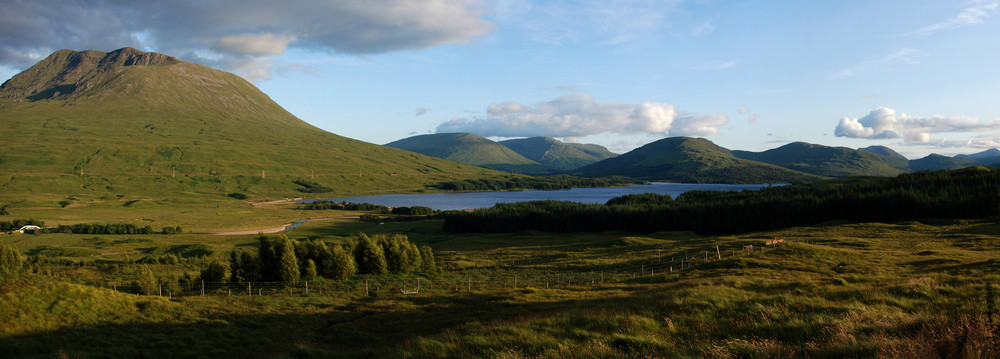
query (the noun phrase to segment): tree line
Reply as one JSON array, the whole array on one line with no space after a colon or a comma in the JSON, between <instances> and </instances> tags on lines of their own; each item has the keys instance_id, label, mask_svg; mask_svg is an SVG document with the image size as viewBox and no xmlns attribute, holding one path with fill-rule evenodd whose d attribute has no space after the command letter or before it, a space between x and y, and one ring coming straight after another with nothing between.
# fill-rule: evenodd
<instances>
[{"instance_id":1,"label":"tree line","mask_svg":"<svg viewBox=\"0 0 1000 359\"><path fill-rule=\"evenodd\" d=\"M452 232L512 232L524 230L563 232L619 230L643 233L662 231L690 231L702 234L732 234L818 224L830 220L877 221L936 218L982 218L1000 215L1000 169L985 167L949 171L945 170L910 173L891 178L858 177L824 181L807 184L771 187L759 190L729 191L688 191L674 199L667 195L650 194L632 195L615 198L604 204L585 204L556 201L539 201L499 204L491 208L470 212L450 212L445 215L444 230Z\"/></svg>"},{"instance_id":2,"label":"tree line","mask_svg":"<svg viewBox=\"0 0 1000 359\"><path fill-rule=\"evenodd\" d=\"M230 253L228 279L232 282L276 281L295 283L301 280L311 280L320 276L328 279L345 280L360 274L382 275L418 272L432 274L438 271L432 249L428 246L418 247L401 234L368 236L362 232L357 239L340 244L329 244L316 240L293 240L282 234L273 239L266 236L259 237L257 251L235 250ZM220 282L226 279L224 266L216 262L203 269L201 278L207 281Z\"/></svg>"}]
</instances>

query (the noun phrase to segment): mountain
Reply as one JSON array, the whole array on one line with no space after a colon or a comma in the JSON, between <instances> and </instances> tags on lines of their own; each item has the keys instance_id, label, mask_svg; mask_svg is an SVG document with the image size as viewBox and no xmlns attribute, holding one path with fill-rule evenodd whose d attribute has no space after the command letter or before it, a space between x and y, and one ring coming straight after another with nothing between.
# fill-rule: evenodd
<instances>
[{"instance_id":1,"label":"mountain","mask_svg":"<svg viewBox=\"0 0 1000 359\"><path fill-rule=\"evenodd\" d=\"M0 184L4 200L45 197L49 200L68 198L117 198L125 195L164 196L223 196L230 190L252 195L289 197L301 195L293 181L306 179L341 194L374 191L413 191L460 176L482 177L483 169L355 140L325 132L293 116L247 81L235 75L164 55L125 48L109 52L59 50L0 85L0 125L4 130L4 144L0 150ZM404 182L397 175L410 176Z\"/></svg>"},{"instance_id":2,"label":"mountain","mask_svg":"<svg viewBox=\"0 0 1000 359\"><path fill-rule=\"evenodd\" d=\"M898 169L905 170L909 168L909 159L888 147L875 145L863 148L857 150L871 153L882 156L882 160L891 166Z\"/></svg>"},{"instance_id":3,"label":"mountain","mask_svg":"<svg viewBox=\"0 0 1000 359\"><path fill-rule=\"evenodd\" d=\"M436 134L419 135L395 141L384 145L391 147L466 164L524 173L535 174L548 173L547 169L537 162L531 160L492 140L470 133L440 133Z\"/></svg>"},{"instance_id":4,"label":"mountain","mask_svg":"<svg viewBox=\"0 0 1000 359\"><path fill-rule=\"evenodd\" d=\"M978 165L978 161L969 158L957 157L949 157L938 154L931 154L923 158L909 161L909 169L912 171L930 170L947 169L958 169Z\"/></svg>"},{"instance_id":5,"label":"mountain","mask_svg":"<svg viewBox=\"0 0 1000 359\"><path fill-rule=\"evenodd\" d=\"M643 179L676 182L719 183L797 183L818 180L822 177L786 169L775 165L738 158L727 149L721 147L706 139L682 137L672 137L656 141L616 157L585 166L572 173L584 176L596 176L619 175Z\"/></svg>"},{"instance_id":6,"label":"mountain","mask_svg":"<svg viewBox=\"0 0 1000 359\"><path fill-rule=\"evenodd\" d=\"M965 155L965 154L956 155L955 158L965 158L975 160L980 163L987 164L991 164L995 163L1000 162L1000 150L993 148L978 153Z\"/></svg>"},{"instance_id":7,"label":"mountain","mask_svg":"<svg viewBox=\"0 0 1000 359\"><path fill-rule=\"evenodd\" d=\"M865 151L861 151L843 147L831 147L800 142L796 142L763 152L733 151L733 155L739 158L767 163L806 173L827 177L870 176L894 176L903 172L902 168L896 168L885 161L890 157Z\"/></svg>"},{"instance_id":8,"label":"mountain","mask_svg":"<svg viewBox=\"0 0 1000 359\"><path fill-rule=\"evenodd\" d=\"M565 143L549 137L531 137L531 138L507 140L498 143L529 159L539 163L555 171L563 171L572 170L598 161L616 156L602 146L589 144L575 144Z\"/></svg>"},{"instance_id":9,"label":"mountain","mask_svg":"<svg viewBox=\"0 0 1000 359\"><path fill-rule=\"evenodd\" d=\"M566 143L566 144L579 150L585 153L601 160L618 156L618 154L612 152L606 148L602 146L594 144Z\"/></svg>"}]
</instances>

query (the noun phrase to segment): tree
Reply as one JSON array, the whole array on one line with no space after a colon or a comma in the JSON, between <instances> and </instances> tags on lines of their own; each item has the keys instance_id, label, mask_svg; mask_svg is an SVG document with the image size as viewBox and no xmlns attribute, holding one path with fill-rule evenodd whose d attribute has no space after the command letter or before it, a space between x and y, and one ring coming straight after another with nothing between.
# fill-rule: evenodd
<instances>
[{"instance_id":1,"label":"tree","mask_svg":"<svg viewBox=\"0 0 1000 359\"><path fill-rule=\"evenodd\" d=\"M383 237L380 238L385 257L389 272L394 273L402 273L406 271L409 262L408 251L405 249L406 245L404 237L400 235L395 235L387 239Z\"/></svg>"},{"instance_id":2,"label":"tree","mask_svg":"<svg viewBox=\"0 0 1000 359\"><path fill-rule=\"evenodd\" d=\"M285 234L279 235L274 247L274 253L277 258L275 278L285 283L292 284L297 283L300 277L299 264L295 254L294 244Z\"/></svg>"},{"instance_id":3,"label":"tree","mask_svg":"<svg viewBox=\"0 0 1000 359\"><path fill-rule=\"evenodd\" d=\"M21 255L15 250L0 242L0 274L10 274L20 272L22 268L22 264L23 260Z\"/></svg>"},{"instance_id":4,"label":"tree","mask_svg":"<svg viewBox=\"0 0 1000 359\"><path fill-rule=\"evenodd\" d=\"M149 265L140 265L138 273L138 284L142 292L146 295L151 295L157 291L157 280L152 270Z\"/></svg>"},{"instance_id":5,"label":"tree","mask_svg":"<svg viewBox=\"0 0 1000 359\"><path fill-rule=\"evenodd\" d=\"M213 261L211 264L200 272L200 279L206 282L224 282L225 280L226 268L216 261Z\"/></svg>"},{"instance_id":6,"label":"tree","mask_svg":"<svg viewBox=\"0 0 1000 359\"><path fill-rule=\"evenodd\" d=\"M422 259L421 270L426 273L431 274L437 273L437 269L435 261L432 250L429 246L425 245L420 247L421 259Z\"/></svg>"},{"instance_id":7,"label":"tree","mask_svg":"<svg viewBox=\"0 0 1000 359\"><path fill-rule=\"evenodd\" d=\"M302 274L302 280L313 280L317 275L317 268L315 262L311 259L307 259L306 262L305 269Z\"/></svg>"},{"instance_id":8,"label":"tree","mask_svg":"<svg viewBox=\"0 0 1000 359\"><path fill-rule=\"evenodd\" d=\"M230 269L231 271L230 282L249 282L261 280L261 268L259 256L253 252L243 251L234 251L230 252Z\"/></svg>"},{"instance_id":9,"label":"tree","mask_svg":"<svg viewBox=\"0 0 1000 359\"><path fill-rule=\"evenodd\" d=\"M373 239L361 232L358 244L354 251L355 260L358 268L358 272L362 274L386 274L388 269L384 252L381 246Z\"/></svg>"},{"instance_id":10,"label":"tree","mask_svg":"<svg viewBox=\"0 0 1000 359\"><path fill-rule=\"evenodd\" d=\"M279 280L274 276L277 272L277 257L273 247L271 241L268 237L261 235L258 239L258 250L259 266L260 280Z\"/></svg>"},{"instance_id":11,"label":"tree","mask_svg":"<svg viewBox=\"0 0 1000 359\"><path fill-rule=\"evenodd\" d=\"M335 245L331 250L331 261L330 265L326 267L326 270L323 275L329 279L345 280L357 273L357 266L354 257L340 245Z\"/></svg>"}]
</instances>

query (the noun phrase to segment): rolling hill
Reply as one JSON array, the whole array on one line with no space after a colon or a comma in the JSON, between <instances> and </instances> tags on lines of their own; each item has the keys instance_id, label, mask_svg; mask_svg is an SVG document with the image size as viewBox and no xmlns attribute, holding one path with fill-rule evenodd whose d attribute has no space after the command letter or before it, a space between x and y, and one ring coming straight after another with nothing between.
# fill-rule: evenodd
<instances>
[{"instance_id":1,"label":"rolling hill","mask_svg":"<svg viewBox=\"0 0 1000 359\"><path fill-rule=\"evenodd\" d=\"M905 171L888 163L889 156L842 147L831 147L800 142L795 142L780 147L762 152L732 151L734 156L744 159L767 163L802 172L825 177L874 176L894 176Z\"/></svg>"},{"instance_id":2,"label":"rolling hill","mask_svg":"<svg viewBox=\"0 0 1000 359\"><path fill-rule=\"evenodd\" d=\"M227 191L259 196L299 196L297 180L308 180L339 194L396 191L415 191L457 176L478 177L497 174L483 169L343 137L319 129L293 116L247 81L235 75L164 55L125 48L109 52L60 50L0 85L0 124L5 130L4 146L0 150L0 187L7 203L34 198L56 199L117 198L125 196L174 197L187 195L225 198Z\"/></svg>"},{"instance_id":3,"label":"rolling hill","mask_svg":"<svg viewBox=\"0 0 1000 359\"><path fill-rule=\"evenodd\" d=\"M882 160L891 166L898 169L905 170L909 168L909 159L888 147L876 145L858 149L857 150L871 153L882 156Z\"/></svg>"},{"instance_id":4,"label":"rolling hill","mask_svg":"<svg viewBox=\"0 0 1000 359\"><path fill-rule=\"evenodd\" d=\"M500 144L529 159L539 163L555 171L568 171L609 158L617 156L602 146L590 144L565 143L550 137L533 137L529 138L500 141Z\"/></svg>"},{"instance_id":5,"label":"rolling hill","mask_svg":"<svg viewBox=\"0 0 1000 359\"><path fill-rule=\"evenodd\" d=\"M729 151L705 139L682 137L672 137L656 141L614 158L608 159L580 168L572 173L583 176L595 176L618 175L649 180L704 183L799 183L817 180L823 177L790 170L771 164L738 158Z\"/></svg>"},{"instance_id":6,"label":"rolling hill","mask_svg":"<svg viewBox=\"0 0 1000 359\"><path fill-rule=\"evenodd\" d=\"M436 134L419 135L399 140L386 144L385 146L404 150L466 164L529 174L546 174L550 172L539 163L531 160L492 140L470 133L440 133Z\"/></svg>"},{"instance_id":7,"label":"rolling hill","mask_svg":"<svg viewBox=\"0 0 1000 359\"><path fill-rule=\"evenodd\" d=\"M957 157L950 157L938 154L931 154L922 158L909 161L909 170L914 171L948 169L958 169L977 165L978 161L969 158Z\"/></svg>"}]
</instances>

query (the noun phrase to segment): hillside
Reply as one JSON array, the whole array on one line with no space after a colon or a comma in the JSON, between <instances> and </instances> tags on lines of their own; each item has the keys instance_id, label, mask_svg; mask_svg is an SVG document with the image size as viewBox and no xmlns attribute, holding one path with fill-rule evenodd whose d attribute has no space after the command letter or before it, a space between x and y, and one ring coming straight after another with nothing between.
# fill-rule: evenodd
<instances>
[{"instance_id":1,"label":"hillside","mask_svg":"<svg viewBox=\"0 0 1000 359\"><path fill-rule=\"evenodd\" d=\"M876 145L858 149L858 151L863 151L881 156L882 160L891 166L898 169L905 170L909 168L909 159L888 147Z\"/></svg>"},{"instance_id":2,"label":"hillside","mask_svg":"<svg viewBox=\"0 0 1000 359\"><path fill-rule=\"evenodd\" d=\"M0 184L5 202L32 200L119 198L127 196L170 197L185 196L223 198L230 192L242 192L252 196L287 197L302 196L293 180L305 179L330 188L334 194L418 190L456 176L482 177L482 169L359 141L325 132L293 116L246 80L232 74L158 54L125 48L109 52L59 50L0 86L0 123L6 134L0 156Z\"/></svg>"},{"instance_id":3,"label":"hillside","mask_svg":"<svg viewBox=\"0 0 1000 359\"><path fill-rule=\"evenodd\" d=\"M419 135L399 140L386 144L385 146L404 150L466 164L531 174L543 174L548 172L542 165L523 156L498 143L483 137L469 133L439 133L437 134Z\"/></svg>"},{"instance_id":4,"label":"hillside","mask_svg":"<svg viewBox=\"0 0 1000 359\"><path fill-rule=\"evenodd\" d=\"M887 163L888 156L842 147L831 147L800 142L795 142L780 147L762 152L732 151L733 155L739 158L767 163L806 173L827 177L868 176L894 176L904 171Z\"/></svg>"},{"instance_id":5,"label":"hillside","mask_svg":"<svg viewBox=\"0 0 1000 359\"><path fill-rule=\"evenodd\" d=\"M956 169L978 165L978 161L969 158L955 157L949 157L938 154L932 154L919 159L909 161L909 169L912 171L934 170L943 169Z\"/></svg>"},{"instance_id":6,"label":"hillside","mask_svg":"<svg viewBox=\"0 0 1000 359\"><path fill-rule=\"evenodd\" d=\"M563 171L572 170L598 161L617 156L601 146L589 144L575 144L565 143L550 137L532 137L528 138L499 141L500 144L533 161L537 162L555 171Z\"/></svg>"},{"instance_id":7,"label":"hillside","mask_svg":"<svg viewBox=\"0 0 1000 359\"><path fill-rule=\"evenodd\" d=\"M737 158L728 150L717 145L706 139L682 137L672 137L656 141L614 158L604 160L578 169L573 173L583 176L619 175L636 178L659 181L707 183L797 183L818 180L822 177L791 170L765 163Z\"/></svg>"}]
</instances>

